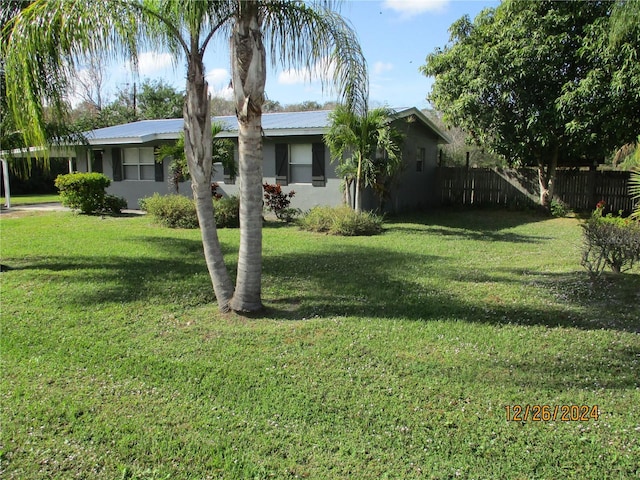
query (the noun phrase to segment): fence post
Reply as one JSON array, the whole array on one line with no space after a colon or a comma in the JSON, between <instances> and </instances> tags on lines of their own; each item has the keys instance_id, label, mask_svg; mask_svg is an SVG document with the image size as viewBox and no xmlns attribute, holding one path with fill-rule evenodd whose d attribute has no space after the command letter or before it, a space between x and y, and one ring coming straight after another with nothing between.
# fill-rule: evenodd
<instances>
[{"instance_id":1,"label":"fence post","mask_svg":"<svg viewBox=\"0 0 640 480\"><path fill-rule=\"evenodd\" d=\"M595 198L597 189L596 187L597 179L597 164L593 164L589 166L589 171L587 181L587 191L585 196L586 204L582 207L587 210L591 210L595 209L595 205L600 200Z\"/></svg>"}]
</instances>

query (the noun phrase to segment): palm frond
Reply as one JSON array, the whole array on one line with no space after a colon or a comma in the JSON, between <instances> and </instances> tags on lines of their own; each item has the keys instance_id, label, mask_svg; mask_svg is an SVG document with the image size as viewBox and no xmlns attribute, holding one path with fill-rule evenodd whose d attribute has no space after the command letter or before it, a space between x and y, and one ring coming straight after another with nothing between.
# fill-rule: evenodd
<instances>
[{"instance_id":1,"label":"palm frond","mask_svg":"<svg viewBox=\"0 0 640 480\"><path fill-rule=\"evenodd\" d=\"M262 10L266 43L269 47L272 64L279 64L284 68L305 68L309 74L318 73L323 87L334 85L338 89L341 102L354 112L362 115L368 110L368 75L366 61L360 47L355 30L349 22L332 8L331 2L317 2L309 4L296 1L272 1L262 3Z\"/></svg>"},{"instance_id":2,"label":"palm frond","mask_svg":"<svg viewBox=\"0 0 640 480\"><path fill-rule=\"evenodd\" d=\"M2 52L7 86L6 93L7 105L15 119L18 130L22 131L26 142L31 145L47 145L45 128L47 111L51 111L54 117L62 117L69 108L65 97L70 77L74 78L77 67L88 57L111 59L120 55L136 60L144 22L140 22L140 12L135 2L113 1L90 2L78 0L36 0L14 17L4 26Z\"/></svg>"}]
</instances>

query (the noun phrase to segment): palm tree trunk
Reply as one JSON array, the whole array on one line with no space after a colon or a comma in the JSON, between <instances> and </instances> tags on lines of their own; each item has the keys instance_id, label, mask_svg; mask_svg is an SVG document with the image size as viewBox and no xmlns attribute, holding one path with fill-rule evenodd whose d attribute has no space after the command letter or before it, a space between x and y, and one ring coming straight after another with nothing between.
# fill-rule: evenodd
<instances>
[{"instance_id":1,"label":"palm tree trunk","mask_svg":"<svg viewBox=\"0 0 640 480\"><path fill-rule=\"evenodd\" d=\"M354 208L354 206L352 200L351 188L352 180L345 178L344 183L344 201L345 205L347 205L352 208Z\"/></svg>"},{"instance_id":2,"label":"palm tree trunk","mask_svg":"<svg viewBox=\"0 0 640 480\"><path fill-rule=\"evenodd\" d=\"M358 166L355 185L355 210L357 213L361 213L362 207L362 194L361 190L362 190L361 186L362 180L361 176L362 174L362 157L360 153L358 160Z\"/></svg>"},{"instance_id":3,"label":"palm tree trunk","mask_svg":"<svg viewBox=\"0 0 640 480\"><path fill-rule=\"evenodd\" d=\"M216 227L211 192L212 146L212 135L210 105L208 94L208 85L204 78L204 67L201 55L193 52L189 59L184 114L185 154L192 180L192 187L200 228L205 258L220 311L229 312L229 303L233 293L233 285L225 265Z\"/></svg>"},{"instance_id":4,"label":"palm tree trunk","mask_svg":"<svg viewBox=\"0 0 640 480\"><path fill-rule=\"evenodd\" d=\"M262 248L262 211L263 207L262 172L263 157L261 116L266 78L266 52L263 44L260 24L258 18L258 3L251 1L241 1L239 17L232 34L231 43L234 96L239 127L239 151L240 239L238 266L235 292L230 305L233 310L240 312L254 312L262 309L261 292Z\"/></svg>"}]
</instances>

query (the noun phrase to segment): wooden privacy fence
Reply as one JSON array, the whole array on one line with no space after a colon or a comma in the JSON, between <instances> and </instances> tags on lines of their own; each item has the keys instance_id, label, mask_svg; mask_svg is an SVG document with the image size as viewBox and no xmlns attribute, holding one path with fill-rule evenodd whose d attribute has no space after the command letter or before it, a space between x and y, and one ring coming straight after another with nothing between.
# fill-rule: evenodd
<instances>
[{"instance_id":1,"label":"wooden privacy fence","mask_svg":"<svg viewBox=\"0 0 640 480\"><path fill-rule=\"evenodd\" d=\"M450 167L438 167L438 180L440 200L441 205L487 206L529 206L538 204L539 194L537 168L505 169ZM617 212L621 210L627 213L633 210L634 203L629 194L629 172L615 171L580 171L559 169L556 176L555 197L575 211L591 211L599 201L604 200L607 205L607 211Z\"/></svg>"}]
</instances>

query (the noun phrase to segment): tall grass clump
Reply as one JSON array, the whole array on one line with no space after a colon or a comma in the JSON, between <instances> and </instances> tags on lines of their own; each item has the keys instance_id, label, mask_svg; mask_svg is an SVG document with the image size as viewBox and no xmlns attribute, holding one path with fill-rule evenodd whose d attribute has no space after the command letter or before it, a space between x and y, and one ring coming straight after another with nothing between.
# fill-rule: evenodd
<instances>
[{"instance_id":1,"label":"tall grass clump","mask_svg":"<svg viewBox=\"0 0 640 480\"><path fill-rule=\"evenodd\" d=\"M331 207L315 207L308 212L298 221L301 228L308 231L345 236L366 236L378 234L382 232L382 217L370 212L363 212L359 213L347 206Z\"/></svg>"}]
</instances>

